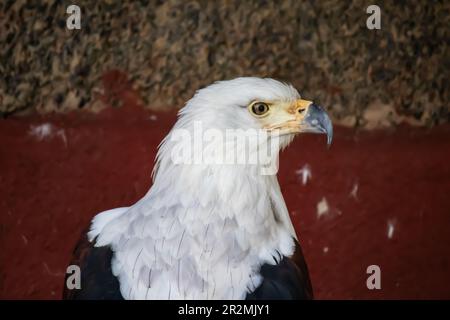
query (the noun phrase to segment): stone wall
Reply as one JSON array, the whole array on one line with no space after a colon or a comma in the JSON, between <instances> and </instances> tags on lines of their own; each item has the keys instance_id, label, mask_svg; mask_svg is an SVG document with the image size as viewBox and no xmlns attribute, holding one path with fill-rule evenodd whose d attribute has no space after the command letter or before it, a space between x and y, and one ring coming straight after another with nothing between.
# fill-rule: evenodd
<instances>
[{"instance_id":1,"label":"stone wall","mask_svg":"<svg viewBox=\"0 0 450 320\"><path fill-rule=\"evenodd\" d=\"M0 113L6 115L24 110L36 110L43 112L95 108L97 92L103 92L101 78L108 70L120 70L128 74L128 80L139 94L145 106L152 108L179 108L199 88L217 80L243 76L273 77L293 83L303 96L316 100L329 109L337 122L353 125L387 125L405 120L411 123L428 125L449 121L449 81L450 1L376 1L381 9L381 30L368 30L366 26L366 9L373 1L300 1L296 0L280 1L114 1L2 0L0 4ZM81 6L82 30L67 30L66 25L66 9L71 3Z\"/></svg>"}]
</instances>

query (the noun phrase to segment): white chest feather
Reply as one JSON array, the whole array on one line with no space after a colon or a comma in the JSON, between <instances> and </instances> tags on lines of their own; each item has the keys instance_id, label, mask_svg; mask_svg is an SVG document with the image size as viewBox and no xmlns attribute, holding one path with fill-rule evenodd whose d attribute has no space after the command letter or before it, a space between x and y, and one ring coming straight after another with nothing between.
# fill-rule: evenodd
<instances>
[{"instance_id":1,"label":"white chest feather","mask_svg":"<svg viewBox=\"0 0 450 320\"><path fill-rule=\"evenodd\" d=\"M274 264L282 255L291 256L294 246L292 228L286 221L290 222L275 176L250 175L229 166L218 167L202 179L195 179L195 174L205 174L201 167L192 166L188 182L181 171L173 170L173 176L166 176L167 180L156 183L144 198L131 207L118 209L114 212L101 213L94 219L90 234L91 239L98 236L96 246L110 245L114 251L113 274L119 278L122 296L126 299L243 299L248 292L252 292L261 282L259 271L261 265L265 263ZM169 188L170 184L189 186L181 189ZM171 178L179 180L176 184L171 183ZM211 181L221 181L220 185ZM277 210L277 219L273 213Z\"/></svg>"}]
</instances>

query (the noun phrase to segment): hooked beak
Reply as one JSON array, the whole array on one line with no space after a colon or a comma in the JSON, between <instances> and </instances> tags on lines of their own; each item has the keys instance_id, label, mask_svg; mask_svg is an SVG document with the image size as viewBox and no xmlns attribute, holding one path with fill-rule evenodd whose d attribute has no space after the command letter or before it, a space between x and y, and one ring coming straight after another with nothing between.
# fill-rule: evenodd
<instances>
[{"instance_id":1,"label":"hooked beak","mask_svg":"<svg viewBox=\"0 0 450 320\"><path fill-rule=\"evenodd\" d=\"M328 146L331 144L333 136L333 128L332 123L328 115L325 110L321 107L312 103L307 107L306 113L300 123L301 132L327 134L327 142Z\"/></svg>"}]
</instances>

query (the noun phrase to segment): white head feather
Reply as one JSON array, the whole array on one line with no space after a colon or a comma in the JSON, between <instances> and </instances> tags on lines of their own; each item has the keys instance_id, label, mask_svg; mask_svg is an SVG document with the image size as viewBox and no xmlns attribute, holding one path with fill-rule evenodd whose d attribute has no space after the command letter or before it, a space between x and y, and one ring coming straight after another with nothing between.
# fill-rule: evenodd
<instances>
[{"instance_id":1,"label":"white head feather","mask_svg":"<svg viewBox=\"0 0 450 320\"><path fill-rule=\"evenodd\" d=\"M291 86L271 79L249 78L238 78L233 80L219 82L198 91L179 113L179 118L172 130L160 145L154 172L154 183L149 191L140 201L128 208L121 208L99 214L94 218L89 236L92 241L96 237L96 246L110 245L114 253L113 272L119 279L124 299L242 299L260 284L259 267L265 263L272 264L279 260L280 255L289 256L293 253L295 233L275 175L262 175L250 165L189 164L174 164L170 153L183 142L173 140L173 135L178 128L193 132L195 121L201 121L203 129L258 129L259 124L249 113L246 107L253 100L294 100L300 97L297 91ZM292 140L291 136L282 137L282 148Z\"/></svg>"}]
</instances>

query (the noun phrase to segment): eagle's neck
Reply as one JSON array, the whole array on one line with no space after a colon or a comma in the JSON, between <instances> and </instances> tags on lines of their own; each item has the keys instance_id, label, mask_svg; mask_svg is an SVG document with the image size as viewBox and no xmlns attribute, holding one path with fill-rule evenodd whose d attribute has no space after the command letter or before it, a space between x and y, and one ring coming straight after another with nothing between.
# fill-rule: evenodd
<instances>
[{"instance_id":1,"label":"eagle's neck","mask_svg":"<svg viewBox=\"0 0 450 320\"><path fill-rule=\"evenodd\" d=\"M181 219L182 224L187 228L193 227L197 224L210 224L231 221L237 224L233 231L237 234L247 233L267 235L271 233L276 239L278 230L287 230L293 238L297 238L279 186L276 174L278 170L279 151L292 141L292 136L260 141L253 140L253 144L247 144L248 159L255 155L252 159L267 158L263 163L251 164L237 164L197 163L192 159L191 163L173 164L173 152L175 147L179 147L180 142L165 141L160 148L154 174L154 184L147 196L152 201L167 207L174 206L187 209L186 218L192 215L191 219ZM234 154L239 155L241 146L232 141L227 140L224 144L214 143L215 149L208 145L208 151L203 151L203 159L213 155L221 154L218 149L223 150L224 146L231 146ZM154 209L159 209L157 204Z\"/></svg>"}]
</instances>

